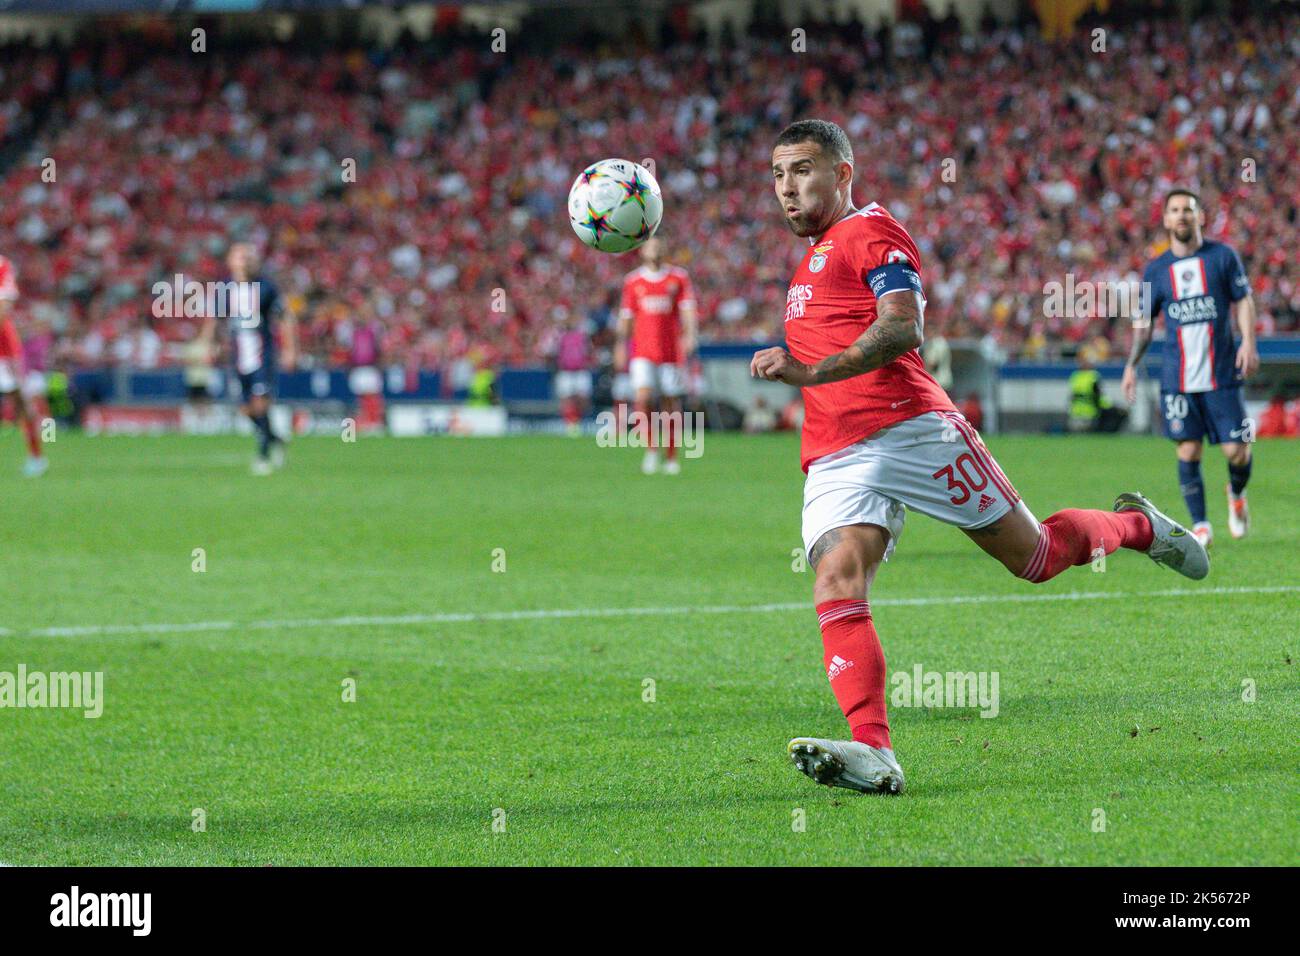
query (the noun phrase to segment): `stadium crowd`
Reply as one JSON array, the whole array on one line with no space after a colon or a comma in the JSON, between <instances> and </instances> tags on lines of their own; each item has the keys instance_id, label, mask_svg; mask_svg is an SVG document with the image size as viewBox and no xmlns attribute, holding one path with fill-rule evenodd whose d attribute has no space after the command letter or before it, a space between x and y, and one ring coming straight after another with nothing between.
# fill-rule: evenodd
<instances>
[{"instance_id":1,"label":"stadium crowd","mask_svg":"<svg viewBox=\"0 0 1300 956\"><path fill-rule=\"evenodd\" d=\"M88 44L60 54L20 52L0 65L0 155L10 158L0 182L0 253L14 261L22 291L17 316L38 362L81 366L183 363L198 322L152 317L153 285L179 274L202 281L223 279L222 256L232 237L255 239L300 326L300 356L308 364L440 366L543 363L571 321L607 322L619 283L636 258L603 256L580 245L566 223L564 195L583 164L611 155L653 159L665 197L664 235L672 258L690 268L701 300L702 338L757 341L779 336L786 285L803 249L784 227L770 190L769 153L776 132L792 119L814 114L841 122L856 145L856 202L880 201L909 227L925 259L929 325L954 338L983 339L1014 359L1051 358L1086 344L1102 360L1126 346L1127 321L1115 316L1043 314L1044 283L1136 280L1160 240L1160 197L1175 184L1199 189L1208 210L1207 234L1239 249L1251 276L1265 334L1300 329L1300 284L1294 249L1300 182L1286 167L1300 152L1300 32L1295 16L1280 14L1240 20L1148 24L1110 31L1106 53L1093 52L1087 36L1049 44L1018 28L951 38L927 58L880 35L812 34L807 53L791 53L788 43L750 39L715 50L689 39L659 50L595 55L584 47L500 56L479 41L453 50L311 51L268 45L190 54L136 44Z\"/></svg>"}]
</instances>

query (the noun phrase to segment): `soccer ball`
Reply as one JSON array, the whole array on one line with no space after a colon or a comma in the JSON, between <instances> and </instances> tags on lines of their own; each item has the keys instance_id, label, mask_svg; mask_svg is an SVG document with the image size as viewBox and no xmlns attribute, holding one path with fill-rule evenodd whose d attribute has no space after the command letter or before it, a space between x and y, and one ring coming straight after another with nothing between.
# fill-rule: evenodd
<instances>
[{"instance_id":1,"label":"soccer ball","mask_svg":"<svg viewBox=\"0 0 1300 956\"><path fill-rule=\"evenodd\" d=\"M569 193L568 206L570 224L583 243L602 252L621 253L637 248L653 235L660 224L663 208L659 185L648 169L634 162L620 159L606 159L589 166L577 177Z\"/></svg>"}]
</instances>

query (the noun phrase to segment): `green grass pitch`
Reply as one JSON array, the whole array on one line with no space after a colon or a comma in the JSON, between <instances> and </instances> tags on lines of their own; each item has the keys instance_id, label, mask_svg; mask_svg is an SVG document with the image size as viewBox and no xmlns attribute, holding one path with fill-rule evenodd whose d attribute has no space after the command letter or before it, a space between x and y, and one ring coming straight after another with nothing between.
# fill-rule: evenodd
<instances>
[{"instance_id":1,"label":"green grass pitch","mask_svg":"<svg viewBox=\"0 0 1300 956\"><path fill-rule=\"evenodd\" d=\"M1221 455L1207 448L1205 484L1218 535L1209 579L1191 583L1128 551L1110 556L1103 574L1079 567L1040 587L1014 579L957 531L915 514L871 596L890 671L997 671L1001 711L989 720L969 708L891 708L894 741L910 790L896 799L820 788L791 768L783 747L791 735L844 736L844 724L827 684L811 596L812 572L796 572L801 482L795 437L711 435L680 477L639 475L636 450L600 448L592 438L297 440L286 471L265 479L248 475L249 438L58 438L46 478L20 478L21 443L11 429L0 438L0 671L103 671L105 706L98 720L64 709L0 709L0 862L12 864L1022 864L1294 864L1300 857L1298 780L1300 443L1260 442L1250 491L1256 528L1244 542L1227 536ZM1181 518L1172 447L1158 439L997 437L989 445L1039 518L1063 506L1108 507L1118 491L1138 489Z\"/></svg>"}]
</instances>

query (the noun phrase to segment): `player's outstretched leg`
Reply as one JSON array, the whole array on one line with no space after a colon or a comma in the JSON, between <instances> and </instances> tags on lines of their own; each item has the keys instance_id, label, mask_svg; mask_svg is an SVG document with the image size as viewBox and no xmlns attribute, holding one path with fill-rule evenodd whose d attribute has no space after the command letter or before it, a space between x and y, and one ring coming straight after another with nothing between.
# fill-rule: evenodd
<instances>
[{"instance_id":1,"label":"player's outstretched leg","mask_svg":"<svg viewBox=\"0 0 1300 956\"><path fill-rule=\"evenodd\" d=\"M1205 547L1196 536L1154 507L1151 502L1139 493L1124 493L1117 498L1113 513L1084 509L1066 509L1051 516L1043 522L1039 544L1020 576L1037 584L1049 580L1068 567L1089 563L1101 554L1109 554L1122 547L1146 553L1156 563L1198 581L1208 575L1209 561Z\"/></svg>"},{"instance_id":2,"label":"player's outstretched leg","mask_svg":"<svg viewBox=\"0 0 1300 956\"><path fill-rule=\"evenodd\" d=\"M1043 583L1070 567L1089 563L1098 557L1125 548L1145 553L1157 563L1195 580L1207 576L1210 562L1204 545L1184 527L1154 507L1148 499L1138 493L1125 493L1116 500L1113 513L1090 509L1063 509L1038 524L1022 502L992 525L965 532L987 552L1000 560L1013 574L1035 583Z\"/></svg>"},{"instance_id":3,"label":"player's outstretched leg","mask_svg":"<svg viewBox=\"0 0 1300 956\"><path fill-rule=\"evenodd\" d=\"M892 751L886 709L886 680L885 659L866 599L868 588L888 545L888 531L875 525L856 525L826 531L814 544L809 556L817 574L815 596L824 649L824 661L833 692L850 727L851 741L798 736L789 742L787 751L796 768L821 784L866 792L901 793L904 787L904 775Z\"/></svg>"}]
</instances>

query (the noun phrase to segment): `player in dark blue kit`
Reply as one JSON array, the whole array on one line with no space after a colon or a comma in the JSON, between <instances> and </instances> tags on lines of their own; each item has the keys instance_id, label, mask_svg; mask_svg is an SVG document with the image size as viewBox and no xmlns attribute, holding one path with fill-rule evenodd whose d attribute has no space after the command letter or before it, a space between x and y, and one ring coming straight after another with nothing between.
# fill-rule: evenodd
<instances>
[{"instance_id":1,"label":"player in dark blue kit","mask_svg":"<svg viewBox=\"0 0 1300 956\"><path fill-rule=\"evenodd\" d=\"M228 326L234 367L240 383L243 402L240 409L252 422L257 435L258 454L253 464L253 474L265 475L284 464L284 441L272 429L269 416L275 390L277 371L276 327L283 331L285 368L293 368L296 354L296 322L286 314L276 286L259 272L256 252L250 243L238 242L231 246L226 259L232 281L227 283L205 323L202 337L211 343L216 321L223 320Z\"/></svg>"},{"instance_id":2,"label":"player in dark blue kit","mask_svg":"<svg viewBox=\"0 0 1300 956\"><path fill-rule=\"evenodd\" d=\"M1163 311L1166 333L1161 386L1161 408L1166 436L1177 442L1179 483L1193 521L1193 531L1208 547L1213 531L1207 519L1201 463L1203 440L1220 445L1228 461L1229 482L1227 488L1229 530L1234 538L1242 538L1250 527L1245 492L1252 465L1253 423L1247 417L1242 396L1242 382L1257 370L1259 363L1255 332L1256 310L1241 259L1229 245L1203 239L1204 214L1196 193L1174 189L1165 199L1163 222L1169 236L1169 250L1149 263L1144 274L1143 321L1135 323L1133 346L1122 378L1125 397L1131 404L1136 398L1136 369L1151 340L1154 321ZM1241 340L1234 339L1234 321Z\"/></svg>"}]
</instances>

